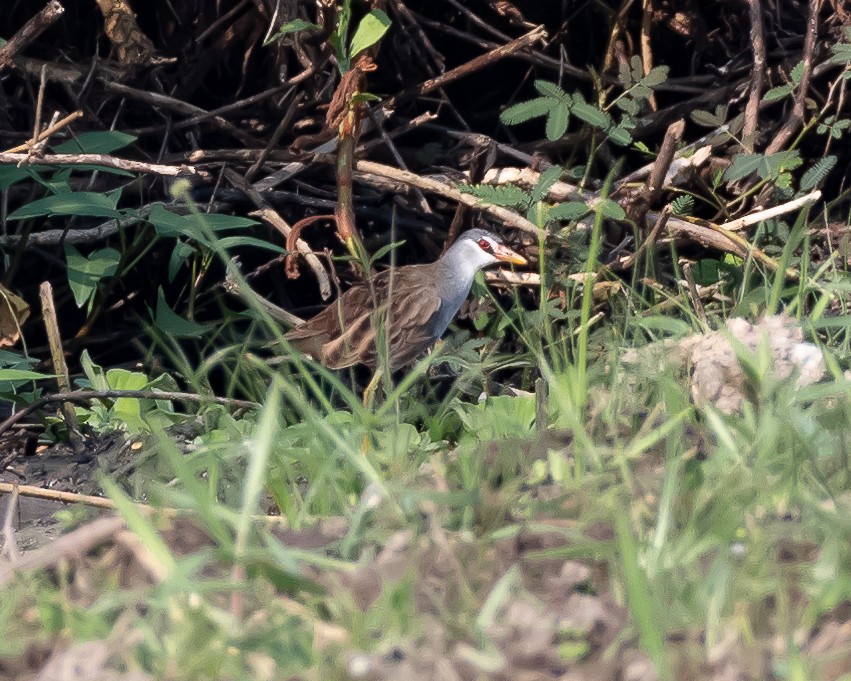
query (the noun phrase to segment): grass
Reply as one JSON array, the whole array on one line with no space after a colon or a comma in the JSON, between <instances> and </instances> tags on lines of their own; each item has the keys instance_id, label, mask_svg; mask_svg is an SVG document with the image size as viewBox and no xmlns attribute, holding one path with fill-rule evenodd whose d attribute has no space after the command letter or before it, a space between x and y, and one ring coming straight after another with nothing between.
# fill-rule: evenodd
<instances>
[{"instance_id":1,"label":"grass","mask_svg":"<svg viewBox=\"0 0 851 681\"><path fill-rule=\"evenodd\" d=\"M247 354L248 342L236 342L196 369L175 343L161 346L183 379L200 390L208 389L210 372L223 371L233 389L264 403L260 412L234 415L217 406L203 411L204 430L186 453L161 429L149 435L146 445L154 454L129 480L104 481L135 539L47 571L18 575L0 599L3 658L61 641L107 640L113 666L166 679L346 678L364 668L375 678L393 678L393 665L440 660L485 678L506 669L585 670L623 664L628 650L652 662L661 679L701 678L716 657L763 678L825 679L830 660L814 652L811 639L851 601L851 385L840 373L848 364L847 274L835 263L814 269L794 246L806 241L802 214L779 261L807 273L797 287L752 263L710 312L716 321L729 315L787 309L830 354L831 379L803 390L776 379L753 357L758 399L735 416L693 406L684 377L653 367L620 367L621 349L701 328L684 291L660 314L660 297L640 286L626 287L612 314L592 327L592 281L564 283L570 303L566 310L513 308L493 316L494 327L508 319L527 351L506 358L478 339L449 338L440 358L425 359L370 410L341 377L294 356L277 370ZM534 395L494 395L493 384L533 386L536 366L549 386L546 423L537 423ZM184 510L180 521L140 514L127 494L135 488L155 504ZM464 371L447 388L427 377L441 360ZM585 272L598 271L600 229L594 230ZM288 529L256 518L269 509L282 514ZM256 308L254 330L280 331ZM591 570L575 584L566 585L579 564ZM510 641L516 639L539 655L531 661Z\"/></svg>"}]
</instances>

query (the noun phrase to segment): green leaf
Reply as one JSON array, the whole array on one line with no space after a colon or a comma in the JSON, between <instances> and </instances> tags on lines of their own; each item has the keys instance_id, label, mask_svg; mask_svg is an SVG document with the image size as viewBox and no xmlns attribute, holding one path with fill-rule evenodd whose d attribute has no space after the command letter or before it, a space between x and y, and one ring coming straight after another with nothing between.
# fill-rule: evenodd
<instances>
[{"instance_id":1,"label":"green leaf","mask_svg":"<svg viewBox=\"0 0 851 681\"><path fill-rule=\"evenodd\" d=\"M771 89L766 92L763 97L763 101L768 102L772 102L780 100L786 97L792 93L794 86L790 84L779 86Z\"/></svg>"},{"instance_id":2,"label":"green leaf","mask_svg":"<svg viewBox=\"0 0 851 681\"><path fill-rule=\"evenodd\" d=\"M543 200L546 196L549 190L560 178L563 172L563 168L557 165L553 165L541 173L538 181L532 191L531 196L531 202L534 203Z\"/></svg>"},{"instance_id":3,"label":"green leaf","mask_svg":"<svg viewBox=\"0 0 851 681\"><path fill-rule=\"evenodd\" d=\"M800 182L800 189L803 191L809 191L822 183L826 177L837 163L837 157L833 154L819 160L808 170L803 175Z\"/></svg>"},{"instance_id":4,"label":"green leaf","mask_svg":"<svg viewBox=\"0 0 851 681\"><path fill-rule=\"evenodd\" d=\"M557 220L570 221L578 219L588 214L592 211L584 202L578 201L572 201L554 205L549 209L548 216L549 220Z\"/></svg>"},{"instance_id":5,"label":"green leaf","mask_svg":"<svg viewBox=\"0 0 851 681\"><path fill-rule=\"evenodd\" d=\"M651 69L649 73L640 80L641 84L650 88L655 87L667 81L669 70L669 66L658 66Z\"/></svg>"},{"instance_id":6,"label":"green leaf","mask_svg":"<svg viewBox=\"0 0 851 681\"><path fill-rule=\"evenodd\" d=\"M768 155L754 154L738 154L734 156L732 164L727 169L724 174L724 179L728 181L736 181L756 172L761 179L774 179L780 176L782 172L792 170L800 166L803 162L797 150L789 150Z\"/></svg>"},{"instance_id":7,"label":"green leaf","mask_svg":"<svg viewBox=\"0 0 851 681\"><path fill-rule=\"evenodd\" d=\"M32 371L17 369L0 369L0 381L38 380L55 377L53 375L40 373Z\"/></svg>"},{"instance_id":8,"label":"green leaf","mask_svg":"<svg viewBox=\"0 0 851 681\"><path fill-rule=\"evenodd\" d=\"M632 136L629 130L625 126L623 121L617 126L607 131L607 135L610 141L621 146L628 146L632 141Z\"/></svg>"},{"instance_id":9,"label":"green leaf","mask_svg":"<svg viewBox=\"0 0 851 681\"><path fill-rule=\"evenodd\" d=\"M241 229L257 224L253 219L223 214L199 214L179 215L168 210L163 205L155 205L146 219L154 226L159 235L168 237L189 236L203 243L207 242L204 226L215 232Z\"/></svg>"},{"instance_id":10,"label":"green leaf","mask_svg":"<svg viewBox=\"0 0 851 681\"><path fill-rule=\"evenodd\" d=\"M165 300L164 294L161 287L158 291L156 311L154 317L154 323L158 328L172 337L181 338L198 338L206 334L214 328L214 324L209 324L203 325L193 321L185 319L177 314L170 308Z\"/></svg>"},{"instance_id":11,"label":"green leaf","mask_svg":"<svg viewBox=\"0 0 851 681\"><path fill-rule=\"evenodd\" d=\"M532 203L526 213L526 219L537 225L542 226L549 222L549 207L542 201L537 201ZM479 327L474 324L479 331Z\"/></svg>"},{"instance_id":12,"label":"green leaf","mask_svg":"<svg viewBox=\"0 0 851 681\"><path fill-rule=\"evenodd\" d=\"M230 237L224 237L218 240L219 245L224 249L228 249L236 247L251 247L274 252L282 255L286 255L290 252L279 245L265 241L261 239L245 236L234 236Z\"/></svg>"},{"instance_id":13,"label":"green leaf","mask_svg":"<svg viewBox=\"0 0 851 681\"><path fill-rule=\"evenodd\" d=\"M797 63L790 73L790 78L793 84L796 86L800 83L804 70L804 61L802 60Z\"/></svg>"},{"instance_id":14,"label":"green leaf","mask_svg":"<svg viewBox=\"0 0 851 681\"><path fill-rule=\"evenodd\" d=\"M143 417L142 405L143 401L137 398L123 397L115 400L112 409L112 415L126 426L127 430L135 433L147 431L148 425ZM149 380L143 373L130 371L125 369L109 369L106 373L106 378L109 388L115 390L142 390L149 387Z\"/></svg>"},{"instance_id":15,"label":"green leaf","mask_svg":"<svg viewBox=\"0 0 851 681\"><path fill-rule=\"evenodd\" d=\"M733 182L740 180L756 172L762 161L762 155L756 154L738 154L734 156L731 164L724 173L724 178L726 181Z\"/></svg>"},{"instance_id":16,"label":"green leaf","mask_svg":"<svg viewBox=\"0 0 851 681\"><path fill-rule=\"evenodd\" d=\"M564 90L558 84L545 80L534 80L534 86L540 95L544 97L556 99L562 99L567 96Z\"/></svg>"},{"instance_id":17,"label":"green leaf","mask_svg":"<svg viewBox=\"0 0 851 681\"><path fill-rule=\"evenodd\" d=\"M627 89L633 85L634 81L632 80L631 73L629 66L622 62L619 65L618 79L625 89Z\"/></svg>"},{"instance_id":18,"label":"green leaf","mask_svg":"<svg viewBox=\"0 0 851 681\"><path fill-rule=\"evenodd\" d=\"M618 221L626 219L626 214L623 208L616 202L610 199L602 199L594 209L606 218Z\"/></svg>"},{"instance_id":19,"label":"green leaf","mask_svg":"<svg viewBox=\"0 0 851 681\"><path fill-rule=\"evenodd\" d=\"M60 154L108 154L128 146L137 140L137 136L119 131L98 131L94 132L88 132L77 135L72 139L52 147L55 153Z\"/></svg>"},{"instance_id":20,"label":"green leaf","mask_svg":"<svg viewBox=\"0 0 851 681\"><path fill-rule=\"evenodd\" d=\"M82 307L93 298L95 291L100 280L114 275L121 258L120 253L112 248L105 248L94 251L87 257L83 256L73 245L67 244L65 249L66 253L67 273L70 287L78 307Z\"/></svg>"},{"instance_id":21,"label":"green leaf","mask_svg":"<svg viewBox=\"0 0 851 681\"><path fill-rule=\"evenodd\" d=\"M173 282L177 274L182 266L188 258L195 250L189 243L179 240L177 240L170 256L168 268L168 282Z\"/></svg>"},{"instance_id":22,"label":"green leaf","mask_svg":"<svg viewBox=\"0 0 851 681\"><path fill-rule=\"evenodd\" d=\"M14 184L23 180L31 179L37 182L42 181L35 167L24 165L20 167L13 165L0 166L0 190L6 189ZM45 170L45 166L41 166L41 170Z\"/></svg>"},{"instance_id":23,"label":"green leaf","mask_svg":"<svg viewBox=\"0 0 851 681\"><path fill-rule=\"evenodd\" d=\"M686 194L677 197L672 203L672 209L674 214L682 216L690 216L694 205L694 196Z\"/></svg>"},{"instance_id":24,"label":"green leaf","mask_svg":"<svg viewBox=\"0 0 851 681\"><path fill-rule=\"evenodd\" d=\"M393 242L386 244L380 248L371 256L369 260L370 264L377 262L392 250L398 248L406 243L405 240L400 240L402 241Z\"/></svg>"},{"instance_id":25,"label":"green leaf","mask_svg":"<svg viewBox=\"0 0 851 681\"><path fill-rule=\"evenodd\" d=\"M80 361L81 367L92 388L96 390L104 391L110 389L106 379L106 375L102 367L94 362L91 358L87 348L81 354Z\"/></svg>"},{"instance_id":26,"label":"green leaf","mask_svg":"<svg viewBox=\"0 0 851 681\"><path fill-rule=\"evenodd\" d=\"M566 101L560 101L551 110L546 123L546 135L549 140L556 141L560 139L566 131L568 126L570 110L569 105Z\"/></svg>"},{"instance_id":27,"label":"green leaf","mask_svg":"<svg viewBox=\"0 0 851 681\"><path fill-rule=\"evenodd\" d=\"M728 109L727 105L722 104L716 107L714 114L703 110L696 110L691 113L691 117L692 121L699 125L706 127L715 128L722 126L726 120Z\"/></svg>"},{"instance_id":28,"label":"green leaf","mask_svg":"<svg viewBox=\"0 0 851 681\"><path fill-rule=\"evenodd\" d=\"M121 218L124 214L116 208L118 197L114 195L105 194L97 192L73 192L64 194L45 197L32 202L20 208L9 215L8 220L17 220L35 217L71 215L106 218Z\"/></svg>"},{"instance_id":29,"label":"green leaf","mask_svg":"<svg viewBox=\"0 0 851 681\"><path fill-rule=\"evenodd\" d=\"M530 196L522 189L513 185L503 185L499 186L489 185L470 185L465 183L458 185L458 189L465 193L471 194L479 198L483 201L495 205L507 207L525 207L530 202Z\"/></svg>"},{"instance_id":30,"label":"green leaf","mask_svg":"<svg viewBox=\"0 0 851 681\"><path fill-rule=\"evenodd\" d=\"M613 124L611 116L607 113L590 104L583 101L575 101L570 111L578 118L593 126L603 130L609 129Z\"/></svg>"},{"instance_id":31,"label":"green leaf","mask_svg":"<svg viewBox=\"0 0 851 681\"><path fill-rule=\"evenodd\" d=\"M546 97L541 97L513 105L504 110L500 115L500 120L503 124L510 125L515 125L523 123L533 118L544 116L549 114L552 108L557 104L557 100Z\"/></svg>"},{"instance_id":32,"label":"green leaf","mask_svg":"<svg viewBox=\"0 0 851 681\"><path fill-rule=\"evenodd\" d=\"M630 60L631 78L631 83L639 83L643 77L643 63L641 59L638 55L633 55Z\"/></svg>"},{"instance_id":33,"label":"green leaf","mask_svg":"<svg viewBox=\"0 0 851 681\"><path fill-rule=\"evenodd\" d=\"M263 46L267 46L278 39L288 35L308 30L315 31L321 31L321 26L303 19L298 18L281 25L280 29L263 43Z\"/></svg>"},{"instance_id":34,"label":"green leaf","mask_svg":"<svg viewBox=\"0 0 851 681\"><path fill-rule=\"evenodd\" d=\"M629 92L631 96L637 100L646 100L653 94L652 89L648 87L641 84L639 84L632 87Z\"/></svg>"},{"instance_id":35,"label":"green leaf","mask_svg":"<svg viewBox=\"0 0 851 681\"><path fill-rule=\"evenodd\" d=\"M615 106L632 116L638 116L642 106L634 99L628 96L625 96L615 101Z\"/></svg>"},{"instance_id":36,"label":"green leaf","mask_svg":"<svg viewBox=\"0 0 851 681\"><path fill-rule=\"evenodd\" d=\"M358 92L353 95L350 99L350 103L354 104L357 103L363 103L370 102L381 101L380 97L371 93L365 92Z\"/></svg>"},{"instance_id":37,"label":"green leaf","mask_svg":"<svg viewBox=\"0 0 851 681\"><path fill-rule=\"evenodd\" d=\"M700 285L705 286L715 284L721 280L721 276L720 261L713 259L702 259L695 263L692 268L692 272L695 282Z\"/></svg>"},{"instance_id":38,"label":"green leaf","mask_svg":"<svg viewBox=\"0 0 851 681\"><path fill-rule=\"evenodd\" d=\"M375 44L381 39L388 29L391 23L391 19L382 11L377 9L373 10L362 19L351 41L349 56L352 58L361 52Z\"/></svg>"},{"instance_id":39,"label":"green leaf","mask_svg":"<svg viewBox=\"0 0 851 681\"><path fill-rule=\"evenodd\" d=\"M833 54L829 60L830 63L843 65L851 62L851 44L845 43L841 43L832 46L831 50Z\"/></svg>"}]
</instances>

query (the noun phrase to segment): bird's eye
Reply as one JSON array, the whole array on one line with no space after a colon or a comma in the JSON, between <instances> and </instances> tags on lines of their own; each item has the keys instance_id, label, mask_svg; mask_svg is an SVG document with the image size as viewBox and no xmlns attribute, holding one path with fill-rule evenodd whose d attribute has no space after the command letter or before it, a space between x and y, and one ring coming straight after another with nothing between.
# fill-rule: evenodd
<instances>
[{"instance_id":1,"label":"bird's eye","mask_svg":"<svg viewBox=\"0 0 851 681\"><path fill-rule=\"evenodd\" d=\"M478 240L478 244L484 251L488 252L492 251L492 246L490 242L486 239L482 238L482 239Z\"/></svg>"}]
</instances>

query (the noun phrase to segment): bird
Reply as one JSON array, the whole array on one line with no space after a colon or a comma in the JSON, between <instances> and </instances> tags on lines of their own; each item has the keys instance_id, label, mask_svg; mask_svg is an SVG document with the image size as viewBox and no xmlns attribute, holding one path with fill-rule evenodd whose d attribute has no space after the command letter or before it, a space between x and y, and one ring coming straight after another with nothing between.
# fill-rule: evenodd
<instances>
[{"instance_id":1,"label":"bird","mask_svg":"<svg viewBox=\"0 0 851 681\"><path fill-rule=\"evenodd\" d=\"M382 327L387 350L389 367L393 372L411 363L439 340L469 294L475 276L481 269L500 262L523 266L527 263L526 259L505 245L500 237L484 229L472 229L465 232L434 262L387 269L348 289L337 300L311 319L285 334L285 339L297 350L312 357L329 369L337 370L359 364L378 369L377 330Z\"/></svg>"}]
</instances>

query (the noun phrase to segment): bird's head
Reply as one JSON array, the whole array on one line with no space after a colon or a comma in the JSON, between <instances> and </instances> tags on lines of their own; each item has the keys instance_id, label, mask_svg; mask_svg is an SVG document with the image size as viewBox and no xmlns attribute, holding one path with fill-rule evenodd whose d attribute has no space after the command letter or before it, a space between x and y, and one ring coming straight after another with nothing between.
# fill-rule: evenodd
<instances>
[{"instance_id":1,"label":"bird's head","mask_svg":"<svg viewBox=\"0 0 851 681\"><path fill-rule=\"evenodd\" d=\"M527 260L504 244L500 238L492 233L482 229L472 229L462 234L450 250L460 252L461 257L478 270L496 263L503 262L518 265L527 265Z\"/></svg>"}]
</instances>

